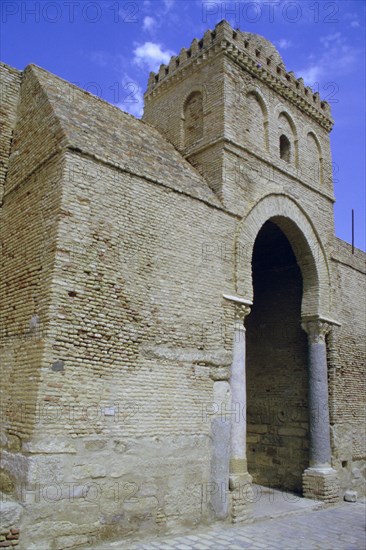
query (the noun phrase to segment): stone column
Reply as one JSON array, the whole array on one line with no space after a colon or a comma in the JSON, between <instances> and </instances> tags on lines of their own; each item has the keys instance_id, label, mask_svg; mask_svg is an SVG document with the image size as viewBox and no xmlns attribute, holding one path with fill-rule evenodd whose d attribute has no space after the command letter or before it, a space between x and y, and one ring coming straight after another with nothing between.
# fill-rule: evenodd
<instances>
[{"instance_id":1,"label":"stone column","mask_svg":"<svg viewBox=\"0 0 366 550\"><path fill-rule=\"evenodd\" d=\"M327 357L325 336L331 330L332 322L325 320L317 319L303 321L302 328L308 333L308 375L309 379L308 390L310 439L309 444L309 468L303 473L303 492L305 497L314 498L328 502L336 502L339 498L339 485L336 471L331 466L331 455L330 432L328 397L328 384Z\"/></svg>"},{"instance_id":2,"label":"stone column","mask_svg":"<svg viewBox=\"0 0 366 550\"><path fill-rule=\"evenodd\" d=\"M235 317L233 351L233 357L230 376L231 402L231 421L229 486L232 497L232 518L233 522L251 521L252 517L252 506L253 496L251 484L252 479L247 470L246 445L246 348L244 319L250 312L251 302L237 297L225 296L225 298L233 301L235 305Z\"/></svg>"}]
</instances>

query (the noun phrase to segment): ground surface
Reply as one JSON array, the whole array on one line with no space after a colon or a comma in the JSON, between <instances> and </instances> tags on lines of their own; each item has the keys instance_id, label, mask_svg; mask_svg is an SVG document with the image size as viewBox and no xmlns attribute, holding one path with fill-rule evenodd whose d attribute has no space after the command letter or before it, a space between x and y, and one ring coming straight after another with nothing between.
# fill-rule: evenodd
<instances>
[{"instance_id":1,"label":"ground surface","mask_svg":"<svg viewBox=\"0 0 366 550\"><path fill-rule=\"evenodd\" d=\"M157 539L136 543L121 541L101 545L93 548L97 550L117 549L126 550L206 550L210 549L215 550L263 549L276 550L364 550L366 546L365 525L365 505L361 503L344 503L339 506L316 511L308 510L301 510L293 514L274 519L266 519L250 525L236 526L217 524L211 528L184 535Z\"/></svg>"}]
</instances>

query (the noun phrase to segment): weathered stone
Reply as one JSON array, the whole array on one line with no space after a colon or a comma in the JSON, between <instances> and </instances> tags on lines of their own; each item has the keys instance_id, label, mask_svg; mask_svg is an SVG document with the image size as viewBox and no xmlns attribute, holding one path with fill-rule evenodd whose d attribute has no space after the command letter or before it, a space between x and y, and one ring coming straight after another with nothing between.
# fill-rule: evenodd
<instances>
[{"instance_id":1,"label":"weathered stone","mask_svg":"<svg viewBox=\"0 0 366 550\"><path fill-rule=\"evenodd\" d=\"M14 529L16 525L19 525L22 513L22 507L16 501L9 500L9 497L1 496L0 494L2 500L1 501L0 527L0 531L7 534L10 529Z\"/></svg>"},{"instance_id":2,"label":"weathered stone","mask_svg":"<svg viewBox=\"0 0 366 550\"><path fill-rule=\"evenodd\" d=\"M344 500L347 502L357 502L357 493L358 492L349 490L344 493Z\"/></svg>"},{"instance_id":3,"label":"weathered stone","mask_svg":"<svg viewBox=\"0 0 366 550\"><path fill-rule=\"evenodd\" d=\"M2 471L0 471L0 491L9 494L13 492L15 487L14 481L6 472Z\"/></svg>"},{"instance_id":4,"label":"weathered stone","mask_svg":"<svg viewBox=\"0 0 366 550\"><path fill-rule=\"evenodd\" d=\"M56 540L56 544L55 548L57 548L57 550L62 550L66 548L74 548L77 546L84 545L89 542L88 541L88 537L84 535L76 535L72 536L68 536L58 537Z\"/></svg>"},{"instance_id":5,"label":"weathered stone","mask_svg":"<svg viewBox=\"0 0 366 550\"><path fill-rule=\"evenodd\" d=\"M217 393L214 390L214 402L219 405L219 413L211 421L212 444L211 478L209 483L204 484L203 489L204 501L210 500L213 509L216 517L220 519L225 519L228 515L229 498L228 493L229 464L230 454L230 421L221 414L222 410L221 405L230 405L230 400L225 399L225 395L220 399ZM226 387L226 393L229 389L227 383L223 382ZM217 382L215 386L221 383Z\"/></svg>"}]
</instances>

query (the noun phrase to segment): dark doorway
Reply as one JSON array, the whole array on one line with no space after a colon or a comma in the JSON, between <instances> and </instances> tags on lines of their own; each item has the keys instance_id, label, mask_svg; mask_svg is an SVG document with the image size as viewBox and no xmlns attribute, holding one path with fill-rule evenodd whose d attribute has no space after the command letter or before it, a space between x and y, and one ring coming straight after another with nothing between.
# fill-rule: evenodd
<instances>
[{"instance_id":1,"label":"dark doorway","mask_svg":"<svg viewBox=\"0 0 366 550\"><path fill-rule=\"evenodd\" d=\"M308 465L308 418L307 395L307 338L301 327L302 275L289 241L279 227L275 223L268 221L262 227L255 241L252 262L254 297L252 310L246 321L247 335L247 445L248 470L255 483L292 491L301 492L302 484L302 473Z\"/></svg>"}]
</instances>

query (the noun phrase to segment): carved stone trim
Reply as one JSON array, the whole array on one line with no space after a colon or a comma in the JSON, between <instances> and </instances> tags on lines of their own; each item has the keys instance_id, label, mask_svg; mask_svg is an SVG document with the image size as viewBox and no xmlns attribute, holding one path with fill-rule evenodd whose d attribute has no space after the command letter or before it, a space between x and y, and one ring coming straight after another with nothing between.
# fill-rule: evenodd
<instances>
[{"instance_id":1,"label":"carved stone trim","mask_svg":"<svg viewBox=\"0 0 366 550\"><path fill-rule=\"evenodd\" d=\"M251 310L252 302L249 300L235 296L229 295L222 295L225 299L234 303L235 307L235 320L240 324L244 324L245 317L249 314Z\"/></svg>"},{"instance_id":2,"label":"carved stone trim","mask_svg":"<svg viewBox=\"0 0 366 550\"><path fill-rule=\"evenodd\" d=\"M308 334L309 343L325 343L325 339L326 335L331 331L332 326L329 322L318 319L319 320L313 320L302 322L301 326L302 326L303 330Z\"/></svg>"},{"instance_id":3,"label":"carved stone trim","mask_svg":"<svg viewBox=\"0 0 366 550\"><path fill-rule=\"evenodd\" d=\"M237 304L249 306L253 306L253 302L249 300L232 295L230 295L224 294L223 297L227 300L231 301Z\"/></svg>"},{"instance_id":4,"label":"carved stone trim","mask_svg":"<svg viewBox=\"0 0 366 550\"><path fill-rule=\"evenodd\" d=\"M235 317L236 321L241 323L244 324L245 317L249 314L251 310L250 306L246 305L240 305L236 304L235 307Z\"/></svg>"}]
</instances>

